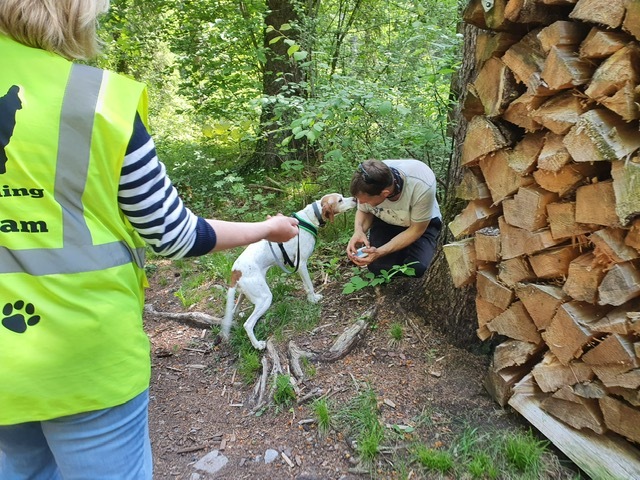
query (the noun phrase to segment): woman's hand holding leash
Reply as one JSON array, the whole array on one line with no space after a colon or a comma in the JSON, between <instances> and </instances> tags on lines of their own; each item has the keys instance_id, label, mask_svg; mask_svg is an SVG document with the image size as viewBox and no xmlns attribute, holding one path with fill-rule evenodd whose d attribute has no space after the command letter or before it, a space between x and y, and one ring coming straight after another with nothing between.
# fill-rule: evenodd
<instances>
[{"instance_id":1,"label":"woman's hand holding leash","mask_svg":"<svg viewBox=\"0 0 640 480\"><path fill-rule=\"evenodd\" d=\"M278 243L283 243L298 235L298 220L292 217L282 215L280 212L275 216L269 216L265 223L268 227L269 231L265 239L271 242Z\"/></svg>"}]
</instances>

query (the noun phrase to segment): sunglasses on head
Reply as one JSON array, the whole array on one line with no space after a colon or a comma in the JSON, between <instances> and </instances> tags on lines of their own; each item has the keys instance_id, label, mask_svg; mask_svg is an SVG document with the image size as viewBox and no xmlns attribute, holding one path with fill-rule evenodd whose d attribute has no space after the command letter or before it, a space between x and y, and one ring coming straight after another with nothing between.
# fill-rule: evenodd
<instances>
[{"instance_id":1,"label":"sunglasses on head","mask_svg":"<svg viewBox=\"0 0 640 480\"><path fill-rule=\"evenodd\" d=\"M358 170L362 175L363 179L366 184L377 184L378 182L372 178L368 172L364 168L362 163L361 162L358 166Z\"/></svg>"}]
</instances>

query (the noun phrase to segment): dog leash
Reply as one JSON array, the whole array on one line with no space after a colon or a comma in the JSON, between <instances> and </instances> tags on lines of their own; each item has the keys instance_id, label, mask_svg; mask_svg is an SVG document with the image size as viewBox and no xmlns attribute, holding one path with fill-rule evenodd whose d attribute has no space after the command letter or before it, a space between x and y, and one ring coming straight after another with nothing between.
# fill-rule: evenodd
<instances>
[{"instance_id":1,"label":"dog leash","mask_svg":"<svg viewBox=\"0 0 640 480\"><path fill-rule=\"evenodd\" d=\"M287 274L292 274L298 271L300 260L300 247L299 232L297 236L298 237L296 261L295 265L288 255L282 243L277 243L283 258L282 262L276 253L271 242L267 242L277 265ZM318 231L316 227L302 219L295 213L291 216L299 221L298 227L310 233L314 238L314 240L317 239ZM313 205L315 214L321 219L321 215L317 207L315 201ZM322 220L321 226L326 223Z\"/></svg>"},{"instance_id":2,"label":"dog leash","mask_svg":"<svg viewBox=\"0 0 640 480\"><path fill-rule=\"evenodd\" d=\"M287 274L292 274L296 272L299 268L300 256L300 249L299 232L297 236L298 238L297 249L296 264L294 265L286 252L282 243L277 244L281 252L284 262L284 264L280 259L276 253L271 242L267 242L277 265ZM292 269L286 269L288 265Z\"/></svg>"}]
</instances>

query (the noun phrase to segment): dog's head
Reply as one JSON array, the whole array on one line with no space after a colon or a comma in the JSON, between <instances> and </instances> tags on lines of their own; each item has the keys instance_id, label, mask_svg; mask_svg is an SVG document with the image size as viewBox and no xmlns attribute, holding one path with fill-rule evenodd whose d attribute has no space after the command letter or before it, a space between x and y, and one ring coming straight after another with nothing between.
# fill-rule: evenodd
<instances>
[{"instance_id":1,"label":"dog's head","mask_svg":"<svg viewBox=\"0 0 640 480\"><path fill-rule=\"evenodd\" d=\"M333 221L335 215L353 209L357 204L356 199L352 197L344 197L338 193L332 193L323 196L320 201L322 216L326 221Z\"/></svg>"}]
</instances>

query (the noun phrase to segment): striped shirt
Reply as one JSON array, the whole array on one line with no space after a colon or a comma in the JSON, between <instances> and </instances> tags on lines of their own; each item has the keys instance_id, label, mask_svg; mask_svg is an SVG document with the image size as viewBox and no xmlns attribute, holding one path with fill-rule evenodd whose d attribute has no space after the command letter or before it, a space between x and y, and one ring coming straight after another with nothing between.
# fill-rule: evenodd
<instances>
[{"instance_id":1,"label":"striped shirt","mask_svg":"<svg viewBox=\"0 0 640 480\"><path fill-rule=\"evenodd\" d=\"M197 256L210 252L216 244L216 236L213 229L204 218L196 216L185 206L167 175L165 167L158 159L154 142L140 118L136 116L133 133L127 149L120 177L118 197L119 207L135 229L156 254L172 258L179 258Z\"/></svg>"}]
</instances>

